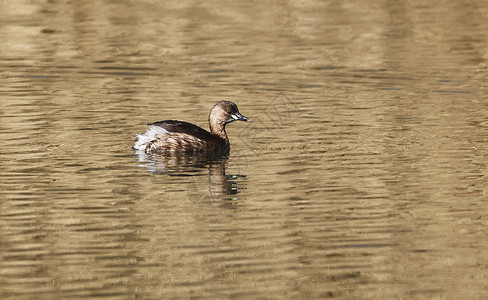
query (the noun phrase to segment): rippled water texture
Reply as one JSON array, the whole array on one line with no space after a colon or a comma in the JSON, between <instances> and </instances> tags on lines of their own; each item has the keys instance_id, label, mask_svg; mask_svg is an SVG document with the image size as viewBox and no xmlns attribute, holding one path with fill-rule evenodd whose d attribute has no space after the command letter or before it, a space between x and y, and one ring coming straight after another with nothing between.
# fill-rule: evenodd
<instances>
[{"instance_id":1,"label":"rippled water texture","mask_svg":"<svg viewBox=\"0 0 488 300\"><path fill-rule=\"evenodd\" d=\"M487 75L488 41L488 4L483 1L204 1L8 1L0 1L0 299L104 299L221 298L300 299L315 298L362 299L488 299L488 203L487 192L488 120ZM252 123L237 122L227 125L232 147L230 157L212 158L197 156L149 157L133 155L133 134L145 131L146 123L169 119L189 121L207 129L208 110L220 99L233 100Z\"/></svg>"}]
</instances>

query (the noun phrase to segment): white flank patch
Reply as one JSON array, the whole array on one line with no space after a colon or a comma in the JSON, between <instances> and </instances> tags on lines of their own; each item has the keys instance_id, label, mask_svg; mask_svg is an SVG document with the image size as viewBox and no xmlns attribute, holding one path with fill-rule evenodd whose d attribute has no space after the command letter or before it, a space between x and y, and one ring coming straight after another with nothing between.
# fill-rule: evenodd
<instances>
[{"instance_id":1,"label":"white flank patch","mask_svg":"<svg viewBox=\"0 0 488 300\"><path fill-rule=\"evenodd\" d=\"M134 149L137 151L145 151L146 148L148 144L149 143L154 140L160 135L164 135L168 133L168 131L161 127L160 126L150 125L148 130L143 134L136 134L137 141L136 141L134 145Z\"/></svg>"}]
</instances>

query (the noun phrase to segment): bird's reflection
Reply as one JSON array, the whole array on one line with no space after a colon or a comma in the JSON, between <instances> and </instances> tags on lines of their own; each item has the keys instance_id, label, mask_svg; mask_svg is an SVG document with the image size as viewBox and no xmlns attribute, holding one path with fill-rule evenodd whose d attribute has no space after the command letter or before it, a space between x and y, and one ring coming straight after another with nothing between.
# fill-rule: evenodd
<instances>
[{"instance_id":1,"label":"bird's reflection","mask_svg":"<svg viewBox=\"0 0 488 300\"><path fill-rule=\"evenodd\" d=\"M211 156L204 154L195 154L175 153L169 156L152 156L138 153L136 155L141 167L145 168L150 172L154 174L165 174L171 176L180 176L188 178L186 187L189 200L194 203L208 201L212 202L219 199L231 199L236 200L235 195L239 194L239 190L243 189L241 179L246 177L246 175L238 174L230 175L226 175L226 165L228 161L228 156ZM208 175L202 175L202 169L208 169Z\"/></svg>"}]
</instances>

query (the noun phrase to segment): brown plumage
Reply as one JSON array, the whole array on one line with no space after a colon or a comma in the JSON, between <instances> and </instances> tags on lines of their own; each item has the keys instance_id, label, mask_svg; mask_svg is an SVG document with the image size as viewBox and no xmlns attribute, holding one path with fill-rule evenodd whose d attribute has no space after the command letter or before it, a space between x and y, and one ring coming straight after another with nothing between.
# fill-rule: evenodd
<instances>
[{"instance_id":1,"label":"brown plumage","mask_svg":"<svg viewBox=\"0 0 488 300\"><path fill-rule=\"evenodd\" d=\"M240 114L236 104L229 101L220 101L212 107L209 116L209 120L210 132L205 130L200 127L190 123L182 121L170 120L162 121L149 124L149 129L143 134L137 135L137 140L133 148L137 151L149 154L163 154L169 152L202 152L223 153L228 152L230 145L225 129L225 125L237 120L244 121L250 120L241 114Z\"/></svg>"}]
</instances>

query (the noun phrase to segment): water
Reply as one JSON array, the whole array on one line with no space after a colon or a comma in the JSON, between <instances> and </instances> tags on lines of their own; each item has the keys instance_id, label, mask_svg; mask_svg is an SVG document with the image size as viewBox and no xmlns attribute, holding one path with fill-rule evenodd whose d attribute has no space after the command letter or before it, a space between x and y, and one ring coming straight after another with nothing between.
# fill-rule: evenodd
<instances>
[{"instance_id":1,"label":"water","mask_svg":"<svg viewBox=\"0 0 488 300\"><path fill-rule=\"evenodd\" d=\"M486 48L488 8L484 2L358 1L260 2L241 3L160 1L129 2L107 1L58 2L4 1L0 4L0 298L5 299L106 299L217 298L460 299L485 299L488 295L486 164L487 150ZM252 123L235 122L227 127L231 142L231 156L218 159L182 156L156 159L135 156L131 149L134 134L144 132L146 123L167 119L191 121L207 129L208 110L220 99L233 100Z\"/></svg>"}]
</instances>

